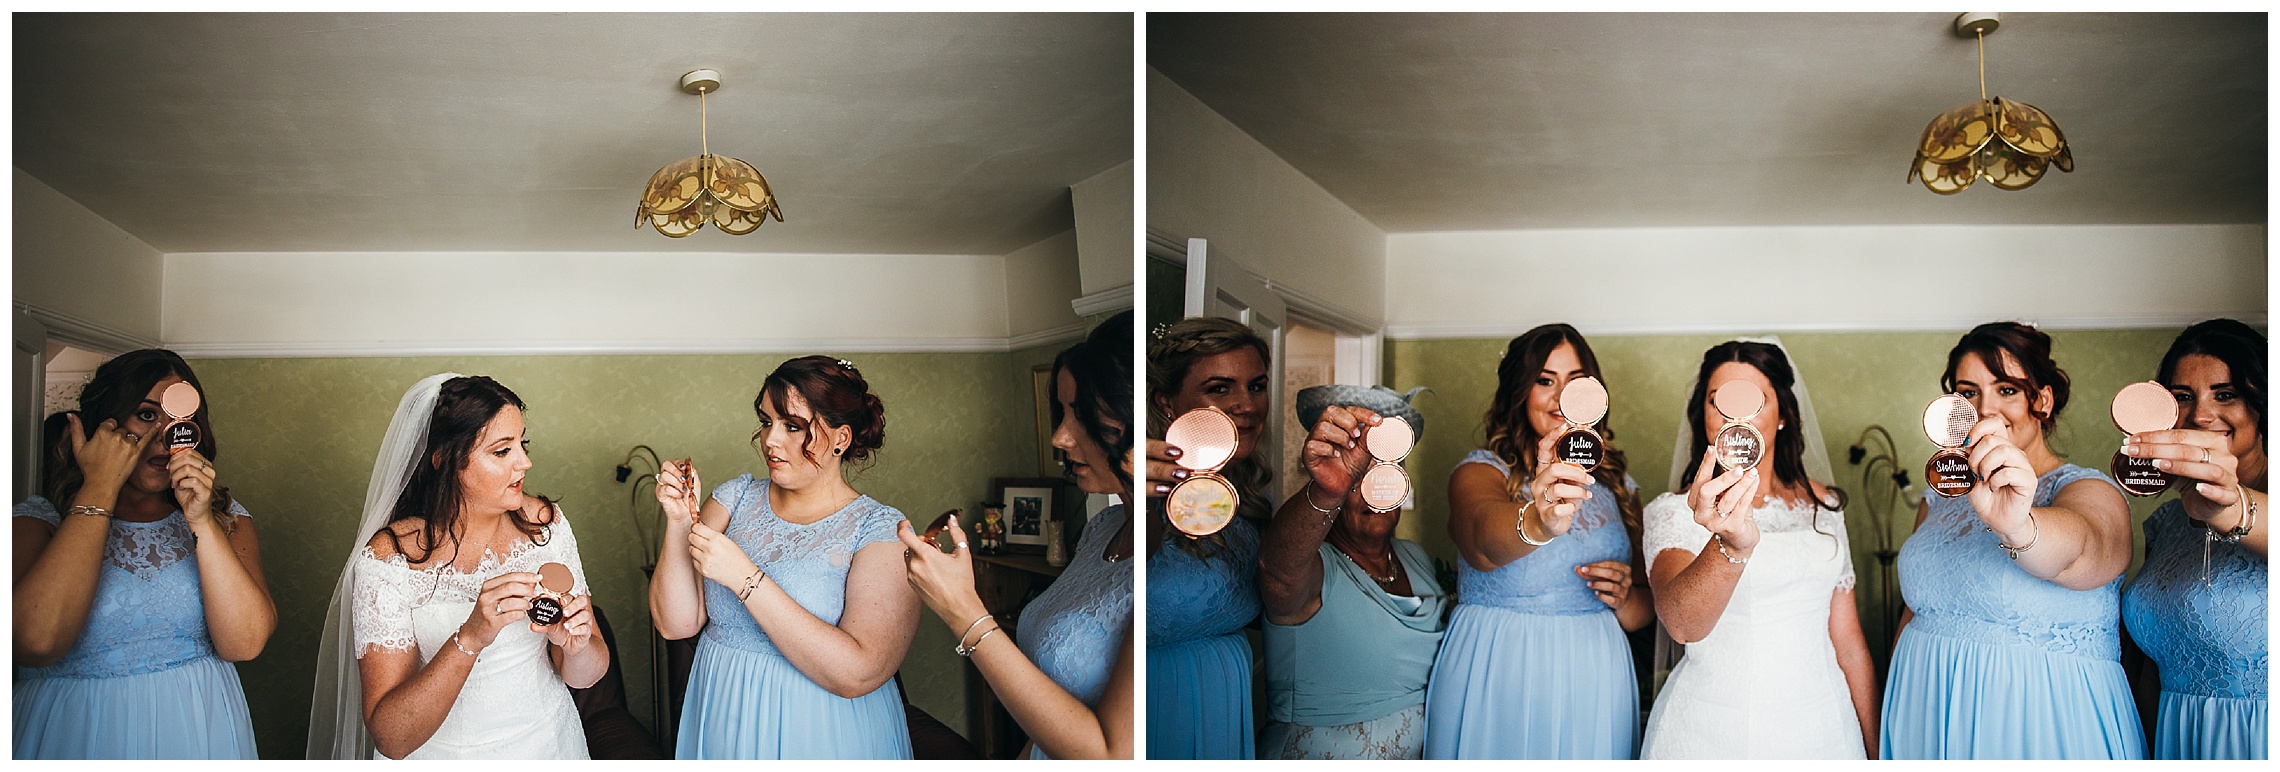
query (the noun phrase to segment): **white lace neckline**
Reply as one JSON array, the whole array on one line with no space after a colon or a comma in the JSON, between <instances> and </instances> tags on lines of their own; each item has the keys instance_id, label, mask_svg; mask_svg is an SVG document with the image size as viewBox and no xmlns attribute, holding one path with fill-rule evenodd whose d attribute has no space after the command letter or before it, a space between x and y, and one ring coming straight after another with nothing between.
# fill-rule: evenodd
<instances>
[{"instance_id":1,"label":"white lace neckline","mask_svg":"<svg viewBox=\"0 0 2280 772\"><path fill-rule=\"evenodd\" d=\"M527 539L518 539L514 547L503 558L488 547L472 571L463 571L456 569L452 561L414 569L405 555L400 552L383 559L368 544L360 548L359 557L413 573L441 577L453 576L464 577L487 577L500 572L505 565L514 562L543 545Z\"/></svg>"}]
</instances>

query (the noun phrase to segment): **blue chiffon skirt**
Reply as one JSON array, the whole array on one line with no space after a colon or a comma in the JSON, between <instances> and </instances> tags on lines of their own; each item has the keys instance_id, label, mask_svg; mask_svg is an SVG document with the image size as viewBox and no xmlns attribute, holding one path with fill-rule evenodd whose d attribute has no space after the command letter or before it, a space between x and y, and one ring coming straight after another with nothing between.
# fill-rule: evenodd
<instances>
[{"instance_id":1,"label":"blue chiffon skirt","mask_svg":"<svg viewBox=\"0 0 2280 772\"><path fill-rule=\"evenodd\" d=\"M257 753L246 700L235 667L210 655L162 671L115 677L91 678L52 677L17 680L13 692L13 754L15 759L256 759Z\"/></svg>"},{"instance_id":2,"label":"blue chiffon skirt","mask_svg":"<svg viewBox=\"0 0 2280 772\"><path fill-rule=\"evenodd\" d=\"M1638 750L1638 691L1629 645L1611 612L1570 615L1527 614L1502 608L1460 603L1454 612L1427 689L1426 759L1632 759Z\"/></svg>"},{"instance_id":3,"label":"blue chiffon skirt","mask_svg":"<svg viewBox=\"0 0 2280 772\"><path fill-rule=\"evenodd\" d=\"M1148 649L1148 759L1251 759L1256 757L1253 720L1251 650L1244 633L1236 633Z\"/></svg>"},{"instance_id":4,"label":"blue chiffon skirt","mask_svg":"<svg viewBox=\"0 0 2280 772\"><path fill-rule=\"evenodd\" d=\"M2154 758L2165 760L2195 759L2268 760L2267 699L2228 698L2193 695L2164 691L2160 694L2154 734Z\"/></svg>"},{"instance_id":5,"label":"blue chiffon skirt","mask_svg":"<svg viewBox=\"0 0 2280 772\"><path fill-rule=\"evenodd\" d=\"M807 677L779 654L744 650L707 640L700 641L687 687L675 753L679 759L911 759L912 753L907 721L896 682L892 681L867 694L852 699L835 696Z\"/></svg>"},{"instance_id":6,"label":"blue chiffon skirt","mask_svg":"<svg viewBox=\"0 0 2280 772\"><path fill-rule=\"evenodd\" d=\"M2024 647L1977 642L1929 632L1912 625L1904 631L1894 654L1881 713L1880 753L1884 759L2144 759L2144 737L2123 669L2115 662Z\"/></svg>"}]
</instances>

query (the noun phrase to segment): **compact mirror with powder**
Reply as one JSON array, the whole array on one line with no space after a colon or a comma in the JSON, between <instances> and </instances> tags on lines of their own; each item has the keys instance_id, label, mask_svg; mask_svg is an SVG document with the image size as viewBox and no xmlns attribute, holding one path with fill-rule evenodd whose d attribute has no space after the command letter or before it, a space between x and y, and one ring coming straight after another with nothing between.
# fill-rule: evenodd
<instances>
[{"instance_id":1,"label":"compact mirror with powder","mask_svg":"<svg viewBox=\"0 0 2280 772\"><path fill-rule=\"evenodd\" d=\"M2159 383L2149 381L2130 384L2122 388L2113 398L2110 415L2116 426L2128 435L2172 429L2177 425L2178 413L2176 398ZM2141 497L2155 496L2167 490L2174 481L2174 477L2156 467L2153 459L2130 457L2117 451L2113 457L2110 468L2113 479L2126 493Z\"/></svg>"},{"instance_id":2,"label":"compact mirror with powder","mask_svg":"<svg viewBox=\"0 0 2280 772\"><path fill-rule=\"evenodd\" d=\"M1400 462L1413 449L1416 433L1406 420L1397 416L1387 416L1377 425L1368 429L1364 437L1364 443L1374 461L1358 482L1364 505L1373 512L1388 512L1398 508L1410 495L1410 481Z\"/></svg>"},{"instance_id":3,"label":"compact mirror with powder","mask_svg":"<svg viewBox=\"0 0 2280 772\"><path fill-rule=\"evenodd\" d=\"M951 509L937 517L925 530L923 538L945 552L953 552L955 548L955 543L945 543L940 538L962 511L958 509Z\"/></svg>"},{"instance_id":4,"label":"compact mirror with powder","mask_svg":"<svg viewBox=\"0 0 2280 772\"><path fill-rule=\"evenodd\" d=\"M1166 431L1165 442L1182 450L1182 455L1174 462L1190 472L1190 476L1170 490L1165 505L1166 517L1174 528L1191 537L1209 536L1221 530L1234 518L1240 503L1240 495L1234 485L1218 474L1238 450L1239 438L1235 422L1223 411L1213 406L1191 410L1174 420Z\"/></svg>"},{"instance_id":5,"label":"compact mirror with powder","mask_svg":"<svg viewBox=\"0 0 2280 772\"><path fill-rule=\"evenodd\" d=\"M1713 407L1725 418L1725 423L1713 438L1712 449L1716 455L1718 466L1727 471L1746 471L1754 468L1763 459L1765 442L1761 432L1750 422L1764 407L1764 394L1756 384L1743 380L1730 380L1717 387L1712 396Z\"/></svg>"},{"instance_id":6,"label":"compact mirror with powder","mask_svg":"<svg viewBox=\"0 0 2280 772\"><path fill-rule=\"evenodd\" d=\"M531 622L543 626L557 624L563 616L565 602L574 586L574 577L566 565L558 562L548 562L539 567L540 585L526 612Z\"/></svg>"},{"instance_id":7,"label":"compact mirror with powder","mask_svg":"<svg viewBox=\"0 0 2280 772\"><path fill-rule=\"evenodd\" d=\"M1592 426L1606 415L1609 403L1608 393L1602 383L1595 378L1585 376L1568 382L1559 395L1559 405L1566 428L1554 443L1554 455L1560 460L1589 470L1595 468L1604 457L1605 440Z\"/></svg>"},{"instance_id":8,"label":"compact mirror with powder","mask_svg":"<svg viewBox=\"0 0 2280 772\"><path fill-rule=\"evenodd\" d=\"M172 420L161 432L169 454L177 453L194 448L200 443L202 436L198 424L191 420L202 404L202 399L196 387L186 382L177 382L161 392L161 410Z\"/></svg>"},{"instance_id":9,"label":"compact mirror with powder","mask_svg":"<svg viewBox=\"0 0 2280 772\"><path fill-rule=\"evenodd\" d=\"M1961 395L1950 393L1934 399L1927 407L1923 415L1923 429L1927 437L1939 448L1926 463L1925 476L1929 489L1942 497L1951 498L1967 494L1976 486L1977 476L1971 469L1964 448L1971 430L1980 420L1973 403Z\"/></svg>"}]
</instances>

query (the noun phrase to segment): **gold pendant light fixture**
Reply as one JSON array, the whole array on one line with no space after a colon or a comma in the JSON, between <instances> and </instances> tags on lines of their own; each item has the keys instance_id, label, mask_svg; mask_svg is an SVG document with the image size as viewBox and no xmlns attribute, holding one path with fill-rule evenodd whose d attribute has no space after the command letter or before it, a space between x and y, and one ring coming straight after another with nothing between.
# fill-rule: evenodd
<instances>
[{"instance_id":1,"label":"gold pendant light fixture","mask_svg":"<svg viewBox=\"0 0 2280 772\"><path fill-rule=\"evenodd\" d=\"M730 235L753 233L772 215L782 223L782 213L766 181L754 167L739 159L709 154L709 109L704 95L720 88L719 74L711 70L695 70L684 75L680 82L683 91L700 96L701 124L701 155L678 160L658 170L650 179L637 206L637 229L646 223L667 237L687 237L709 222Z\"/></svg>"},{"instance_id":2,"label":"gold pendant light fixture","mask_svg":"<svg viewBox=\"0 0 2280 772\"><path fill-rule=\"evenodd\" d=\"M2041 110L2021 102L1986 96L1984 36L2000 25L1995 13L1964 13L1955 20L1956 34L1979 42L1980 100L1941 113L1926 127L1907 177L1911 182L1919 178L1928 189L1943 195L1955 194L1982 178L2002 190L2020 190L2035 184L2053 165L2064 173L2073 171L2073 160L2065 138L2053 120Z\"/></svg>"}]
</instances>

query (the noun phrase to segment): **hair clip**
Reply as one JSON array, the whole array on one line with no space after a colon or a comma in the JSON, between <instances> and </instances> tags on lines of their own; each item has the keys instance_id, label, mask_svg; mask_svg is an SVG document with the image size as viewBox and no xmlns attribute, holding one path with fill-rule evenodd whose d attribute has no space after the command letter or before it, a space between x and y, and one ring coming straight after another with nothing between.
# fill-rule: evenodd
<instances>
[{"instance_id":1,"label":"hair clip","mask_svg":"<svg viewBox=\"0 0 2280 772\"><path fill-rule=\"evenodd\" d=\"M1159 323L1151 329L1152 337L1159 340L1167 337L1169 333L1169 323Z\"/></svg>"},{"instance_id":2,"label":"hair clip","mask_svg":"<svg viewBox=\"0 0 2280 772\"><path fill-rule=\"evenodd\" d=\"M850 361L843 359L836 359L836 363L843 368L852 371L856 369L854 365Z\"/></svg>"}]
</instances>

